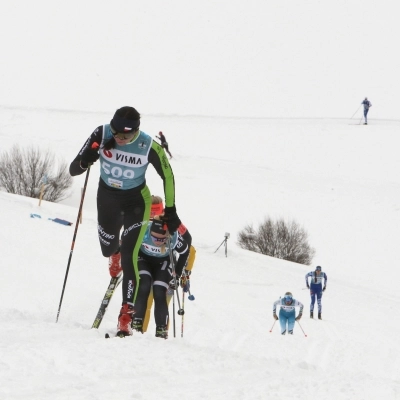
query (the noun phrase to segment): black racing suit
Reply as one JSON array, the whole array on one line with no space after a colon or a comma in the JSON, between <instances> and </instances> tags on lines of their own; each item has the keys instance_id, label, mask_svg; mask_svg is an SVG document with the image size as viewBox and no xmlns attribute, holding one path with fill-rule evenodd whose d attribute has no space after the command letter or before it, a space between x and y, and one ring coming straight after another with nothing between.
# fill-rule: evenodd
<instances>
[{"instance_id":1,"label":"black racing suit","mask_svg":"<svg viewBox=\"0 0 400 400\"><path fill-rule=\"evenodd\" d=\"M175 206L175 191L174 176L166 156L161 146L142 131L132 145L120 146L116 145L110 150L104 149L104 144L112 138L108 124L97 128L88 139L77 156L70 165L70 173L73 177L87 171L80 166L81 153L95 142L100 143L100 161L101 175L98 188L97 199L98 223L98 235L102 253L107 258L121 250L121 264L123 271L123 280L122 284L123 296L123 303L134 304L135 299L138 288L138 254L150 215L151 201L151 195L144 178L146 169L141 165L135 170L136 166L128 165L138 158L145 165L152 164L163 181L166 206ZM111 172L114 167L116 171L123 170L128 177L120 178L121 184L130 187L125 189L112 186L117 179L105 175L104 171ZM147 146L146 154L139 154L143 146ZM110 168L110 161L114 160L119 163ZM134 145L137 149L137 155L131 146L128 154L128 146ZM131 175L135 177L135 181L128 179ZM137 178L139 178L143 180L136 185ZM121 228L124 229L121 236Z\"/></svg>"},{"instance_id":2,"label":"black racing suit","mask_svg":"<svg viewBox=\"0 0 400 400\"><path fill-rule=\"evenodd\" d=\"M139 260L140 282L139 289L135 305L136 312L134 317L144 319L148 299L151 288L153 289L154 305L154 313L155 321L157 326L164 325L168 325L169 314L166 293L172 279L172 267L170 261L170 254L168 250L163 257L149 255L140 250L139 255ZM190 247L183 237L178 232L176 245L173 247L173 251L180 255L176 263L174 258L174 263L176 275L176 281L179 285L179 279L186 264L189 255Z\"/></svg>"}]
</instances>

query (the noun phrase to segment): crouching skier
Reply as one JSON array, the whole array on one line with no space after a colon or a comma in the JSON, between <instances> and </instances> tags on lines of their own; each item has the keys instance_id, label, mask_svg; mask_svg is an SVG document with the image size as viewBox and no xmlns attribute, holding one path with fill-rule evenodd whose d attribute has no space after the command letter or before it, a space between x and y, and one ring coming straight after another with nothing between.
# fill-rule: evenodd
<instances>
[{"instance_id":1,"label":"crouching skier","mask_svg":"<svg viewBox=\"0 0 400 400\"><path fill-rule=\"evenodd\" d=\"M179 280L189 255L189 247L187 243L177 231L170 238L170 242L171 248L168 247L166 227L162 221L158 220L152 220L148 225L139 253L138 265L139 269L140 282L135 303L135 308L136 312L132 322L132 328L137 331L143 333L143 321L145 314L148 299L151 287L153 291L154 303L154 314L156 326L156 331L155 336L166 339L168 338L168 327L169 316L167 299L166 294L169 288L176 289L175 284L179 284ZM171 250L177 252L179 257L175 266L175 271L176 275L174 278L170 257Z\"/></svg>"},{"instance_id":2,"label":"crouching skier","mask_svg":"<svg viewBox=\"0 0 400 400\"><path fill-rule=\"evenodd\" d=\"M285 335L287 330L289 334L293 334L293 331L295 322L301 319L304 305L301 302L294 299L291 292L286 292L283 298L279 299L273 303L273 316L275 320L279 319L280 323L281 327L281 334ZM276 309L279 304L280 307L279 318L276 313ZM295 307L300 307L299 313L296 318Z\"/></svg>"}]
</instances>

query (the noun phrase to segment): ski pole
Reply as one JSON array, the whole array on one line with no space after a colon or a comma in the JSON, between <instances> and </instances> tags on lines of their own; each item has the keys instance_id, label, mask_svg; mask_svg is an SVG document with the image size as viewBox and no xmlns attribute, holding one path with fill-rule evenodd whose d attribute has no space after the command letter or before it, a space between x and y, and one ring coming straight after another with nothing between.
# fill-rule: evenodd
<instances>
[{"instance_id":1,"label":"ski pole","mask_svg":"<svg viewBox=\"0 0 400 400\"><path fill-rule=\"evenodd\" d=\"M176 337L176 333L175 316L175 292L174 290L173 297L173 332L174 338Z\"/></svg>"},{"instance_id":2,"label":"ski pole","mask_svg":"<svg viewBox=\"0 0 400 400\"><path fill-rule=\"evenodd\" d=\"M356 113L357 113L360 108L362 104L361 103L359 107L358 107L356 111L350 119L352 119Z\"/></svg>"},{"instance_id":3,"label":"ski pole","mask_svg":"<svg viewBox=\"0 0 400 400\"><path fill-rule=\"evenodd\" d=\"M73 237L66 271L65 277L62 290L59 306L57 314L56 323L58 322L60 312L63 298L65 289L71 261L74 247L77 234L77 232L79 225L80 217L82 210L85 194L89 176L90 169L90 165L87 170L85 181L83 189L81 198L80 205L77 218Z\"/></svg>"},{"instance_id":4,"label":"ski pole","mask_svg":"<svg viewBox=\"0 0 400 400\"><path fill-rule=\"evenodd\" d=\"M190 289L188 289L188 293L189 293L188 299L192 301L195 300L195 299L194 295L191 294Z\"/></svg>"},{"instance_id":5,"label":"ski pole","mask_svg":"<svg viewBox=\"0 0 400 400\"><path fill-rule=\"evenodd\" d=\"M303 332L303 333L305 336L306 337L307 337L307 333L306 335L301 325L297 319L296 323L297 322Z\"/></svg>"},{"instance_id":6,"label":"ski pole","mask_svg":"<svg viewBox=\"0 0 400 400\"><path fill-rule=\"evenodd\" d=\"M181 316L181 338L183 338L184 324L184 312ZM185 293L186 292L182 291L182 310L184 310L184 303L185 297Z\"/></svg>"},{"instance_id":7,"label":"ski pole","mask_svg":"<svg viewBox=\"0 0 400 400\"><path fill-rule=\"evenodd\" d=\"M167 242L169 249L170 262L172 270L172 274L173 276L175 289L178 295L178 291L179 283L176 277L176 273L173 255L172 253L173 249L171 247L171 238L169 234L168 234L167 238ZM185 313L184 312L181 308L180 303L179 296L177 296L178 306L178 315L182 315Z\"/></svg>"},{"instance_id":8,"label":"ski pole","mask_svg":"<svg viewBox=\"0 0 400 400\"><path fill-rule=\"evenodd\" d=\"M58 322L60 312L63 298L70 266L71 261L74 247L78 229L80 218L82 212L83 204L89 176L90 170L90 166L89 164L86 174L84 185L82 192L80 204L77 217L75 228L70 251L67 267L64 281L61 296L58 310L57 314L56 323ZM92 149L95 149L99 147L98 143L94 142L92 145Z\"/></svg>"},{"instance_id":9,"label":"ski pole","mask_svg":"<svg viewBox=\"0 0 400 400\"><path fill-rule=\"evenodd\" d=\"M189 293L188 299L191 301L195 300L194 294L193 296L190 291L189 275L186 274L185 269L183 273L185 277L186 278L188 283L187 286L188 286L187 289L188 295Z\"/></svg>"},{"instance_id":10,"label":"ski pole","mask_svg":"<svg viewBox=\"0 0 400 400\"><path fill-rule=\"evenodd\" d=\"M274 322L270 330L271 333L277 320L274 320Z\"/></svg>"}]
</instances>

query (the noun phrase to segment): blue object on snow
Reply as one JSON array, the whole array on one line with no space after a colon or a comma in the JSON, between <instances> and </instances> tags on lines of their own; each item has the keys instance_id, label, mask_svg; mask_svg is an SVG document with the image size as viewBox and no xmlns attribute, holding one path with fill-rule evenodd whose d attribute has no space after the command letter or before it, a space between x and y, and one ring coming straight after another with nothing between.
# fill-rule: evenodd
<instances>
[{"instance_id":1,"label":"blue object on snow","mask_svg":"<svg viewBox=\"0 0 400 400\"><path fill-rule=\"evenodd\" d=\"M32 214L31 212L30 217L33 218L40 218L42 217L38 214Z\"/></svg>"},{"instance_id":2,"label":"blue object on snow","mask_svg":"<svg viewBox=\"0 0 400 400\"><path fill-rule=\"evenodd\" d=\"M62 219L56 218L53 219L51 218L48 219L51 220L54 222L69 226L73 225L71 224L73 223Z\"/></svg>"}]
</instances>

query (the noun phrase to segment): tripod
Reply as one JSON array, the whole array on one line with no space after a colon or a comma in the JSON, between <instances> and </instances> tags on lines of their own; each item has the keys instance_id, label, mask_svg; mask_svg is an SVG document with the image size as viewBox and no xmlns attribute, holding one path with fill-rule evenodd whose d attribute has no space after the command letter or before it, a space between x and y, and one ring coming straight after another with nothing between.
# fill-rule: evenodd
<instances>
[{"instance_id":1,"label":"tripod","mask_svg":"<svg viewBox=\"0 0 400 400\"><path fill-rule=\"evenodd\" d=\"M220 245L219 246L214 253L216 253L220 247L224 244L225 248L225 255L227 258L227 240L230 236L230 234L228 233L226 233L224 239Z\"/></svg>"}]
</instances>

